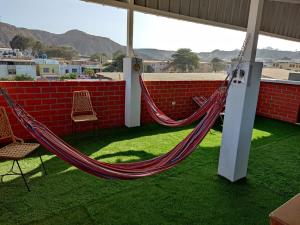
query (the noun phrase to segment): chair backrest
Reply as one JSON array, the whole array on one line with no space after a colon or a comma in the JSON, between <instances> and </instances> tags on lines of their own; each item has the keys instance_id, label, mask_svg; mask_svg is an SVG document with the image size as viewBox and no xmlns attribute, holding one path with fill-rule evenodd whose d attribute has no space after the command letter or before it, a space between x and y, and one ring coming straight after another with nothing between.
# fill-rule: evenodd
<instances>
[{"instance_id":1,"label":"chair backrest","mask_svg":"<svg viewBox=\"0 0 300 225\"><path fill-rule=\"evenodd\" d=\"M4 107L0 107L0 140L6 140L11 139L14 143L16 140L12 130L8 117L6 111Z\"/></svg>"},{"instance_id":2,"label":"chair backrest","mask_svg":"<svg viewBox=\"0 0 300 225\"><path fill-rule=\"evenodd\" d=\"M72 115L77 114L89 113L90 114L95 114L92 104L90 95L88 91L87 90L84 90L80 91L74 91L73 94L73 100L72 111Z\"/></svg>"}]
</instances>

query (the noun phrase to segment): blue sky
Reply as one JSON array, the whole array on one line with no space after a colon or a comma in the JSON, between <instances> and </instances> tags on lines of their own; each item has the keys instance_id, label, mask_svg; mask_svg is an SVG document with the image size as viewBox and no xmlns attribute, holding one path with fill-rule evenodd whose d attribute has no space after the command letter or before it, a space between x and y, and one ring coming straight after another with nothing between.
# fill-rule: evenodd
<instances>
[{"instance_id":1,"label":"blue sky","mask_svg":"<svg viewBox=\"0 0 300 225\"><path fill-rule=\"evenodd\" d=\"M124 10L96 4L88 3L77 0L0 0L0 21L20 27L45 30L54 33L62 33L72 29L78 29L94 35L103 36L107 37L121 44L126 45L126 11ZM134 48L153 48L169 50L174 50L185 47L197 52L204 51L211 51L215 49L230 50L240 48L244 39L245 33L236 31L182 21L140 13L136 12L134 24ZM259 41L259 48L264 48L269 46L276 49L289 50L293 51L300 50L300 43L282 40L261 35Z\"/></svg>"}]
</instances>

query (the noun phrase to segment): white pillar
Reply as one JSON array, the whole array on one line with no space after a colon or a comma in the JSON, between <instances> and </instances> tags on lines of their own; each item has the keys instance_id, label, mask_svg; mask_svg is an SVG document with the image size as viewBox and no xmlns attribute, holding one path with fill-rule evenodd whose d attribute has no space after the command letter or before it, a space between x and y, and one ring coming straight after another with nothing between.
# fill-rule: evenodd
<instances>
[{"instance_id":1,"label":"white pillar","mask_svg":"<svg viewBox=\"0 0 300 225\"><path fill-rule=\"evenodd\" d=\"M249 39L244 54L244 59L245 63L241 64L240 69L237 74L238 76L234 81L229 90L226 105L223 129L222 143L220 152L218 174L233 182L245 177L246 177L247 173L248 162L251 143L252 132L253 128L259 91L259 87L263 63L254 63L255 59L263 6L264 0L251 0L247 32Z\"/></svg>"},{"instance_id":2,"label":"white pillar","mask_svg":"<svg viewBox=\"0 0 300 225\"><path fill-rule=\"evenodd\" d=\"M141 102L141 90L139 82L139 75L142 71L142 60L134 58L133 45L133 11L131 7L127 11L127 49L126 54L128 55L124 58L123 63L123 68L124 78L126 82L125 95L125 125L128 127L133 127L140 126ZM136 71L134 65L138 63L141 69L138 71ZM131 6L134 0L129 0Z\"/></svg>"},{"instance_id":3,"label":"white pillar","mask_svg":"<svg viewBox=\"0 0 300 225\"><path fill-rule=\"evenodd\" d=\"M139 72L134 70L133 67L137 62L140 66L142 68L141 63L142 65L141 60L134 58L124 58L123 65L124 78L126 82L125 95L125 125L128 127L133 127L140 126L141 104L141 90L139 82Z\"/></svg>"},{"instance_id":4,"label":"white pillar","mask_svg":"<svg viewBox=\"0 0 300 225\"><path fill-rule=\"evenodd\" d=\"M134 19L133 10L131 7L127 10L127 47L126 49L127 57L131 57L130 58L134 57L133 46L133 23ZM133 0L129 0L129 5L132 6L133 4Z\"/></svg>"}]
</instances>

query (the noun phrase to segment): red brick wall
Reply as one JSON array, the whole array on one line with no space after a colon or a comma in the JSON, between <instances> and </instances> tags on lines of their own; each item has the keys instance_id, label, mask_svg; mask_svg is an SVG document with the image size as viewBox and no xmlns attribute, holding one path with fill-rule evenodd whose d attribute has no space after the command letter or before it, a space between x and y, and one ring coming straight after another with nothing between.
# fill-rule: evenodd
<instances>
[{"instance_id":1,"label":"red brick wall","mask_svg":"<svg viewBox=\"0 0 300 225\"><path fill-rule=\"evenodd\" d=\"M65 82L0 82L0 86L6 88L13 99L14 99L39 121L45 124L56 133L60 135L70 134L72 130L72 125L70 117L72 101L72 92L78 90L89 90L92 99L93 105L99 119L99 127L107 127L124 126L124 109L125 87L125 81L109 81L103 82L99 81L87 82L67 81ZM9 116L15 135L25 138L31 137L27 133L16 120L8 108ZM78 127L78 130L84 128L89 129L91 126L87 124L84 126ZM0 105L7 105L1 96L0 101Z\"/></svg>"},{"instance_id":2,"label":"red brick wall","mask_svg":"<svg viewBox=\"0 0 300 225\"><path fill-rule=\"evenodd\" d=\"M279 83L261 82L259 97L257 109L257 114L263 116L288 122L294 123L299 122L300 98L300 85L296 85L290 84Z\"/></svg>"},{"instance_id":3,"label":"red brick wall","mask_svg":"<svg viewBox=\"0 0 300 225\"><path fill-rule=\"evenodd\" d=\"M67 81L65 82L0 82L0 87L6 87L10 95L38 120L45 124L56 133L60 135L70 134L72 130L70 115L72 100L72 92L76 90L89 90L91 95L94 108L98 115L100 128L124 126L125 88L125 81L107 81L103 82L99 81L87 82ZM146 84L155 102L166 114L175 119L183 118L193 113L197 106L191 99L195 96L209 96L221 83L221 81L148 81ZM257 113L260 115L293 123L297 122L300 104L300 85L284 84L276 83L262 82L261 85ZM14 131L17 136L29 138L29 136L16 120L8 108L10 120ZM147 112L144 101L142 101L142 123L153 122ZM90 129L92 126L84 125L80 129ZM0 96L0 104L5 105L3 98Z\"/></svg>"}]
</instances>

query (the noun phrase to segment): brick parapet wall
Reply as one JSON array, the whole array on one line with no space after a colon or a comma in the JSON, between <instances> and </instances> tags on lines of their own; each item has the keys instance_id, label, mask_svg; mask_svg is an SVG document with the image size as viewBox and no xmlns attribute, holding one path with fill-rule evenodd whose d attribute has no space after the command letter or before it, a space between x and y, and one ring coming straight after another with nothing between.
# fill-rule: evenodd
<instances>
[{"instance_id":1,"label":"brick parapet wall","mask_svg":"<svg viewBox=\"0 0 300 225\"><path fill-rule=\"evenodd\" d=\"M299 116L300 106L300 84L295 82L280 82L262 81L260 86L260 90L258 103L257 108L257 114L266 117L292 123L299 123L300 115Z\"/></svg>"},{"instance_id":2,"label":"brick parapet wall","mask_svg":"<svg viewBox=\"0 0 300 225\"><path fill-rule=\"evenodd\" d=\"M66 81L64 82L0 82L0 87L5 87L12 98L21 105L33 116L39 121L43 123L56 133L60 135L70 134L72 131L72 124L70 116L72 103L72 95L73 91L83 90L87 90L90 92L93 105L99 119L99 127L103 128L120 126L124 126L124 111L125 81L110 81L104 82L98 81L88 82ZM30 138L27 133L15 119L7 105L1 96L0 104L6 106L15 135L25 138ZM78 130L86 129L90 129L92 125L88 124L83 125L78 127Z\"/></svg>"},{"instance_id":3,"label":"brick parapet wall","mask_svg":"<svg viewBox=\"0 0 300 225\"><path fill-rule=\"evenodd\" d=\"M99 118L99 128L119 127L124 125L125 92L125 81L84 81L44 82L27 82L0 82L0 86L7 88L9 94L31 114L38 120L45 124L56 133L60 135L70 134L72 131L72 125L70 116L72 101L72 92L79 90L87 90L90 92L94 108ZM197 96L204 96L208 97L221 83L221 81L147 81L146 84L151 95L159 108L172 118L177 119L186 117L195 111L197 105L193 102L192 97ZM257 110L257 114L263 116L293 123L299 122L300 89L300 85L281 83L268 82L262 81L261 85ZM29 138L28 134L16 120L1 96L0 104L6 106L13 129L16 135L25 138ZM144 101L142 101L141 118L142 124L148 123L153 121L147 112ZM84 124L78 128L84 130L92 129L91 125Z\"/></svg>"}]
</instances>

